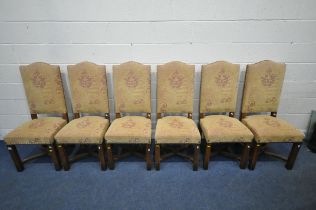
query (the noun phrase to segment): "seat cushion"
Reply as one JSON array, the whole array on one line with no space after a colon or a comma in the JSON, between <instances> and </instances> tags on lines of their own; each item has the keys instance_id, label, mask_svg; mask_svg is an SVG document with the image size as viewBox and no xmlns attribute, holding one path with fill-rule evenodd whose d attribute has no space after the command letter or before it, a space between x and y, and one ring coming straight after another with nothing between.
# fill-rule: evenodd
<instances>
[{"instance_id":1,"label":"seat cushion","mask_svg":"<svg viewBox=\"0 0 316 210\"><path fill-rule=\"evenodd\" d=\"M215 142L213 143L228 142L251 142L254 136L250 130L238 120L236 118L230 117L223 115L214 115L210 116L207 116L202 119L201 118L200 124L204 135L207 142L210 143Z\"/></svg>"},{"instance_id":2,"label":"seat cushion","mask_svg":"<svg viewBox=\"0 0 316 210\"><path fill-rule=\"evenodd\" d=\"M108 130L105 135L105 139L107 143L114 144L134 143L149 144L151 143L151 120L147 118L140 116L126 116L124 117L115 119Z\"/></svg>"},{"instance_id":3,"label":"seat cushion","mask_svg":"<svg viewBox=\"0 0 316 210\"><path fill-rule=\"evenodd\" d=\"M103 117L97 116L86 116L76 119L75 119L70 122L57 133L55 137L57 143L62 144L98 144L102 143L104 134L105 132L109 126L109 121Z\"/></svg>"},{"instance_id":4,"label":"seat cushion","mask_svg":"<svg viewBox=\"0 0 316 210\"><path fill-rule=\"evenodd\" d=\"M4 137L4 140L7 145L24 144L49 144L53 143L55 134L65 125L66 125L67 121L59 117L45 117L47 118L42 118L36 119L26 122L9 133Z\"/></svg>"},{"instance_id":5,"label":"seat cushion","mask_svg":"<svg viewBox=\"0 0 316 210\"><path fill-rule=\"evenodd\" d=\"M160 118L157 122L155 138L157 144L199 144L201 140L200 134L198 129L194 121L193 120L186 117L180 116L168 116L161 119Z\"/></svg>"},{"instance_id":6,"label":"seat cushion","mask_svg":"<svg viewBox=\"0 0 316 210\"><path fill-rule=\"evenodd\" d=\"M249 116L242 120L242 121L253 133L255 137L255 139L258 143L281 142L300 142L304 139L304 134L293 126L285 121L274 117L268 116L258 115L254 115L256 116Z\"/></svg>"}]
</instances>

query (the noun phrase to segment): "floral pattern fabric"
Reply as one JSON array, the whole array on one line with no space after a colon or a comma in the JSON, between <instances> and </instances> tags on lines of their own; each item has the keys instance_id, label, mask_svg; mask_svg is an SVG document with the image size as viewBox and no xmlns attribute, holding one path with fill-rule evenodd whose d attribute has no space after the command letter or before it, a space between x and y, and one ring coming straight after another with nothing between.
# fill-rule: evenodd
<instances>
[{"instance_id":1,"label":"floral pattern fabric","mask_svg":"<svg viewBox=\"0 0 316 210\"><path fill-rule=\"evenodd\" d=\"M272 61L261 61L261 62L254 64L247 65L245 80L244 90L243 94L242 111L243 113L260 112L276 112L278 109L281 92L285 74L285 64L280 63L276 63Z\"/></svg>"},{"instance_id":2,"label":"floral pattern fabric","mask_svg":"<svg viewBox=\"0 0 316 210\"><path fill-rule=\"evenodd\" d=\"M29 107L31 114L52 113L65 113L67 112L64 94L59 66L50 65L46 63L39 62L24 66L20 66L20 71L25 90L26 95L28 102Z\"/></svg>"},{"instance_id":3,"label":"floral pattern fabric","mask_svg":"<svg viewBox=\"0 0 316 210\"><path fill-rule=\"evenodd\" d=\"M105 135L105 139L107 143L112 144L116 144L127 143L132 144L136 143L145 144L150 144L151 140L151 120L147 118L140 116L126 116L124 117L115 119L108 130Z\"/></svg>"},{"instance_id":4,"label":"floral pattern fabric","mask_svg":"<svg viewBox=\"0 0 316 210\"><path fill-rule=\"evenodd\" d=\"M200 109L200 113L215 112L235 112L236 108L239 74L239 64L233 64L223 61L219 61L217 62L202 66L201 79Z\"/></svg>"},{"instance_id":5,"label":"floral pattern fabric","mask_svg":"<svg viewBox=\"0 0 316 210\"><path fill-rule=\"evenodd\" d=\"M54 139L54 135L67 123L64 119L57 117L47 117L45 118L41 118L28 121L24 123L12 131L7 134L4 138L4 140L7 145L24 144L49 144L53 143Z\"/></svg>"},{"instance_id":6,"label":"floral pattern fabric","mask_svg":"<svg viewBox=\"0 0 316 210\"><path fill-rule=\"evenodd\" d=\"M242 120L242 121L254 134L256 142L260 143L279 142L300 142L304 139L304 134L292 125L281 119L275 117L269 116L260 115L257 115L253 116L249 116Z\"/></svg>"},{"instance_id":7,"label":"floral pattern fabric","mask_svg":"<svg viewBox=\"0 0 316 210\"><path fill-rule=\"evenodd\" d=\"M97 65L93 63L87 62L82 62L76 65L72 65L68 66L68 77L69 77L72 99L73 113L107 113L109 112L107 83L105 66L101 65Z\"/></svg>"},{"instance_id":8,"label":"floral pattern fabric","mask_svg":"<svg viewBox=\"0 0 316 210\"><path fill-rule=\"evenodd\" d=\"M195 69L194 65L189 65L178 61L174 61L163 65L158 65L157 70L157 113L165 113L167 112L172 113L192 113L193 111L194 82L195 73Z\"/></svg>"},{"instance_id":9,"label":"floral pattern fabric","mask_svg":"<svg viewBox=\"0 0 316 210\"><path fill-rule=\"evenodd\" d=\"M62 144L99 144L103 142L103 138L105 133L109 126L109 121L103 117L97 116L85 116L71 121L58 132L55 137L57 143Z\"/></svg>"}]
</instances>

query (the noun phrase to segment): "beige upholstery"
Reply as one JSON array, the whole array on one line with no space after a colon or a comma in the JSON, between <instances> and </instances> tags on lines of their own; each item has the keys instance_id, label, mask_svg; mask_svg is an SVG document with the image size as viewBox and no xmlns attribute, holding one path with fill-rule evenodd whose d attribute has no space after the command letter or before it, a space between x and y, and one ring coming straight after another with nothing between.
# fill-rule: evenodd
<instances>
[{"instance_id":1,"label":"beige upholstery","mask_svg":"<svg viewBox=\"0 0 316 210\"><path fill-rule=\"evenodd\" d=\"M4 140L7 145L24 144L49 144L53 143L54 139L54 135L67 123L64 119L57 117L48 117L44 118L36 119L23 123L23 124L7 134L4 138Z\"/></svg>"},{"instance_id":2,"label":"beige upholstery","mask_svg":"<svg viewBox=\"0 0 316 210\"><path fill-rule=\"evenodd\" d=\"M126 116L124 117L115 119L106 133L105 136L106 143L111 144L133 143L150 144L151 142L151 120L147 118L140 116Z\"/></svg>"},{"instance_id":3,"label":"beige upholstery","mask_svg":"<svg viewBox=\"0 0 316 210\"><path fill-rule=\"evenodd\" d=\"M189 65L178 61L174 61L166 64L157 66L157 113L192 113L193 111L194 82L195 70L194 65Z\"/></svg>"},{"instance_id":4,"label":"beige upholstery","mask_svg":"<svg viewBox=\"0 0 316 210\"><path fill-rule=\"evenodd\" d=\"M207 142L210 143L234 142L250 142L252 141L254 136L250 130L238 120L236 118L230 117L223 115L212 115L203 118L200 120L200 124L204 135Z\"/></svg>"},{"instance_id":5,"label":"beige upholstery","mask_svg":"<svg viewBox=\"0 0 316 210\"><path fill-rule=\"evenodd\" d=\"M155 136L156 144L162 144L160 143L167 144L200 144L201 138L199 131L194 121L193 120L186 117L180 116L168 116L162 118L157 121L156 133Z\"/></svg>"},{"instance_id":6,"label":"beige upholstery","mask_svg":"<svg viewBox=\"0 0 316 210\"><path fill-rule=\"evenodd\" d=\"M259 112L276 112L278 108L280 96L284 78L285 72L285 64L280 63L276 63L272 61L262 61L254 64L247 65L243 97L242 108L242 113Z\"/></svg>"},{"instance_id":7,"label":"beige upholstery","mask_svg":"<svg viewBox=\"0 0 316 210\"><path fill-rule=\"evenodd\" d=\"M274 117L261 115L256 115L252 116L249 116L242 120L242 121L254 134L256 142L260 143L279 142L302 142L303 138L304 138L304 134L293 126L285 121Z\"/></svg>"},{"instance_id":8,"label":"beige upholstery","mask_svg":"<svg viewBox=\"0 0 316 210\"><path fill-rule=\"evenodd\" d=\"M22 78L29 107L31 114L50 113L67 113L64 94L59 66L55 66L45 63L39 62L28 65L24 66L20 66L20 70Z\"/></svg>"},{"instance_id":9,"label":"beige upholstery","mask_svg":"<svg viewBox=\"0 0 316 210\"><path fill-rule=\"evenodd\" d=\"M58 132L55 137L57 143L62 144L77 144L75 143L84 144L98 144L102 143L105 132L109 126L109 121L103 117L97 116L85 116L71 121Z\"/></svg>"},{"instance_id":10,"label":"beige upholstery","mask_svg":"<svg viewBox=\"0 0 316 210\"><path fill-rule=\"evenodd\" d=\"M82 62L76 65L68 65L68 75L70 84L72 99L73 113L109 113L108 100L107 83L105 66L101 65L97 65L93 63L87 62Z\"/></svg>"},{"instance_id":11,"label":"beige upholstery","mask_svg":"<svg viewBox=\"0 0 316 210\"><path fill-rule=\"evenodd\" d=\"M135 62L130 61L119 65L114 65L113 68L114 91L115 95L115 113L127 112L133 113L142 112L151 113L151 76L150 65L145 65Z\"/></svg>"},{"instance_id":12,"label":"beige upholstery","mask_svg":"<svg viewBox=\"0 0 316 210\"><path fill-rule=\"evenodd\" d=\"M235 112L238 88L239 72L239 64L233 64L223 61L219 61L217 62L202 66L201 79L200 109L200 113L215 112Z\"/></svg>"}]
</instances>

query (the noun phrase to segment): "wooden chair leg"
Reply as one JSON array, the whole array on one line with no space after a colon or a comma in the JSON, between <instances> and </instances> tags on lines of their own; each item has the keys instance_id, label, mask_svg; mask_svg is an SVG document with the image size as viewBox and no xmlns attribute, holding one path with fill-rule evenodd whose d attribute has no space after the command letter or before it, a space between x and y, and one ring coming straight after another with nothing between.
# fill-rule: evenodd
<instances>
[{"instance_id":1,"label":"wooden chair leg","mask_svg":"<svg viewBox=\"0 0 316 210\"><path fill-rule=\"evenodd\" d=\"M290 153L288 157L288 159L285 166L287 168L285 169L291 170L293 167L298 153L301 146L301 143L293 143Z\"/></svg>"},{"instance_id":2,"label":"wooden chair leg","mask_svg":"<svg viewBox=\"0 0 316 210\"><path fill-rule=\"evenodd\" d=\"M106 167L105 152L105 147L104 143L100 143L102 144L97 145L98 149L98 155L100 163L100 167L102 171L106 170L107 166Z\"/></svg>"},{"instance_id":3,"label":"wooden chair leg","mask_svg":"<svg viewBox=\"0 0 316 210\"><path fill-rule=\"evenodd\" d=\"M24 170L23 162L22 161L18 153L17 149L15 145L7 145L7 148L15 165L17 171L20 172Z\"/></svg>"},{"instance_id":4,"label":"wooden chair leg","mask_svg":"<svg viewBox=\"0 0 316 210\"><path fill-rule=\"evenodd\" d=\"M152 166L152 161L150 155L150 147L151 145L150 144L146 144L146 162L147 170L151 170Z\"/></svg>"},{"instance_id":5,"label":"wooden chair leg","mask_svg":"<svg viewBox=\"0 0 316 210\"><path fill-rule=\"evenodd\" d=\"M61 170L61 166L60 161L57 154L57 150L55 144L50 144L52 145L48 145L48 152L52 160L56 171L57 171Z\"/></svg>"},{"instance_id":6,"label":"wooden chair leg","mask_svg":"<svg viewBox=\"0 0 316 210\"><path fill-rule=\"evenodd\" d=\"M211 144L209 143L207 143L205 147L205 151L203 164L203 168L206 170L208 169L209 161L211 153Z\"/></svg>"},{"instance_id":7,"label":"wooden chair leg","mask_svg":"<svg viewBox=\"0 0 316 210\"><path fill-rule=\"evenodd\" d=\"M113 157L112 148L110 144L107 145L107 149L108 161L109 169L112 170L114 169L114 162Z\"/></svg>"},{"instance_id":8,"label":"wooden chair leg","mask_svg":"<svg viewBox=\"0 0 316 210\"><path fill-rule=\"evenodd\" d=\"M155 166L156 170L160 170L160 146L161 145L157 144L155 146Z\"/></svg>"},{"instance_id":9,"label":"wooden chair leg","mask_svg":"<svg viewBox=\"0 0 316 210\"><path fill-rule=\"evenodd\" d=\"M57 146L58 150L62 165L65 171L68 171L70 169L70 165L69 162L68 157L65 150L64 145L61 145L61 144Z\"/></svg>"},{"instance_id":10,"label":"wooden chair leg","mask_svg":"<svg viewBox=\"0 0 316 210\"><path fill-rule=\"evenodd\" d=\"M249 157L250 146L249 143L244 143L243 151L242 152L240 162L240 169L245 169L248 161Z\"/></svg>"},{"instance_id":11,"label":"wooden chair leg","mask_svg":"<svg viewBox=\"0 0 316 210\"><path fill-rule=\"evenodd\" d=\"M257 160L260 152L260 146L261 146L260 144L256 144L253 148L253 153L252 158L250 162L249 167L250 170L254 170L256 165Z\"/></svg>"},{"instance_id":12,"label":"wooden chair leg","mask_svg":"<svg viewBox=\"0 0 316 210\"><path fill-rule=\"evenodd\" d=\"M193 165L193 170L196 171L198 170L199 160L199 147L201 146L197 145L194 145L194 150Z\"/></svg>"}]
</instances>

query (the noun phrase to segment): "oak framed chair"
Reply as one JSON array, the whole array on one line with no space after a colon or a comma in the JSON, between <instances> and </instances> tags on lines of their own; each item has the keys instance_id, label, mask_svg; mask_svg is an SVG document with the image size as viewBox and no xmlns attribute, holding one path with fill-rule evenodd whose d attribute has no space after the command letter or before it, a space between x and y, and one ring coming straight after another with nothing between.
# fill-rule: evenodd
<instances>
[{"instance_id":1,"label":"oak framed chair","mask_svg":"<svg viewBox=\"0 0 316 210\"><path fill-rule=\"evenodd\" d=\"M16 167L17 171L24 171L24 163L46 155L49 155L52 159L56 171L61 169L61 168L54 140L54 135L68 122L68 118L63 86L62 83L60 70L59 66L49 64L42 62L38 62L28 65L20 66L20 71L32 120L24 123L6 135L4 138L7 148ZM17 150L16 145L28 145L42 145L42 153L36 154L25 158L22 161ZM38 118L38 114L58 114L63 116L61 117L53 117L45 116Z\"/></svg>"},{"instance_id":2,"label":"oak framed chair","mask_svg":"<svg viewBox=\"0 0 316 210\"><path fill-rule=\"evenodd\" d=\"M286 65L282 63L277 63L269 60L265 60L254 64L247 65L244 86L241 113L242 122L253 132L255 141L252 147L252 157L249 165L249 169L254 170L259 154L262 153L287 161L285 166L288 170L292 169L301 145L304 135L303 133L287 122L281 119L277 118L277 114L284 77L285 75ZM292 148L287 158L277 154L267 151L266 147L268 143L292 143ZM261 114L263 113L271 113L270 116ZM261 115L249 115L258 113Z\"/></svg>"},{"instance_id":3,"label":"oak framed chair","mask_svg":"<svg viewBox=\"0 0 316 210\"><path fill-rule=\"evenodd\" d=\"M157 123L155 137L155 162L156 170L160 170L160 161L168 158L174 155L176 155L189 160L193 162L193 169L194 171L198 170L199 160L199 152L201 139L198 127L192 119L194 90L195 67L196 66L177 61L173 61L165 64L157 66ZM193 146L193 156L187 153L191 146ZM173 116L163 116L171 113ZM182 116L174 116L176 115L182 114ZM188 116L183 116L184 113Z\"/></svg>"},{"instance_id":4,"label":"oak framed chair","mask_svg":"<svg viewBox=\"0 0 316 210\"><path fill-rule=\"evenodd\" d=\"M106 170L105 150L104 135L109 126L110 122L108 92L107 84L106 69L104 65L99 65L87 61L76 64L67 66L72 99L73 119L56 134L55 137L59 154L64 170L70 170L70 164L87 156L96 156L99 160L101 170ZM65 145L78 145L87 151L76 153L69 158L66 152Z\"/></svg>"},{"instance_id":5,"label":"oak framed chair","mask_svg":"<svg viewBox=\"0 0 316 210\"><path fill-rule=\"evenodd\" d=\"M113 66L113 71L114 93L116 118L112 123L105 135L108 158L108 164L110 169L114 169L115 165L114 161L119 160L128 156L133 155L145 159L147 170L151 170L152 164L150 155L151 137L151 69L150 65L145 65L132 61L130 61L122 64ZM118 153L114 153L113 146L117 148Z\"/></svg>"},{"instance_id":6,"label":"oak framed chair","mask_svg":"<svg viewBox=\"0 0 316 210\"><path fill-rule=\"evenodd\" d=\"M250 144L254 137L251 131L235 117L236 104L237 100L238 86L240 66L239 65L223 61L217 61L217 62L205 65L202 65L200 91L200 126L206 140L203 168L207 170L211 154L211 149L213 144L225 144L226 147L233 143L241 143L243 146L242 154L240 156L221 149L218 153L240 160L240 168L242 169L246 168L249 156ZM212 113L211 115L205 116L209 113ZM213 113L218 113L215 116Z\"/></svg>"}]
</instances>

